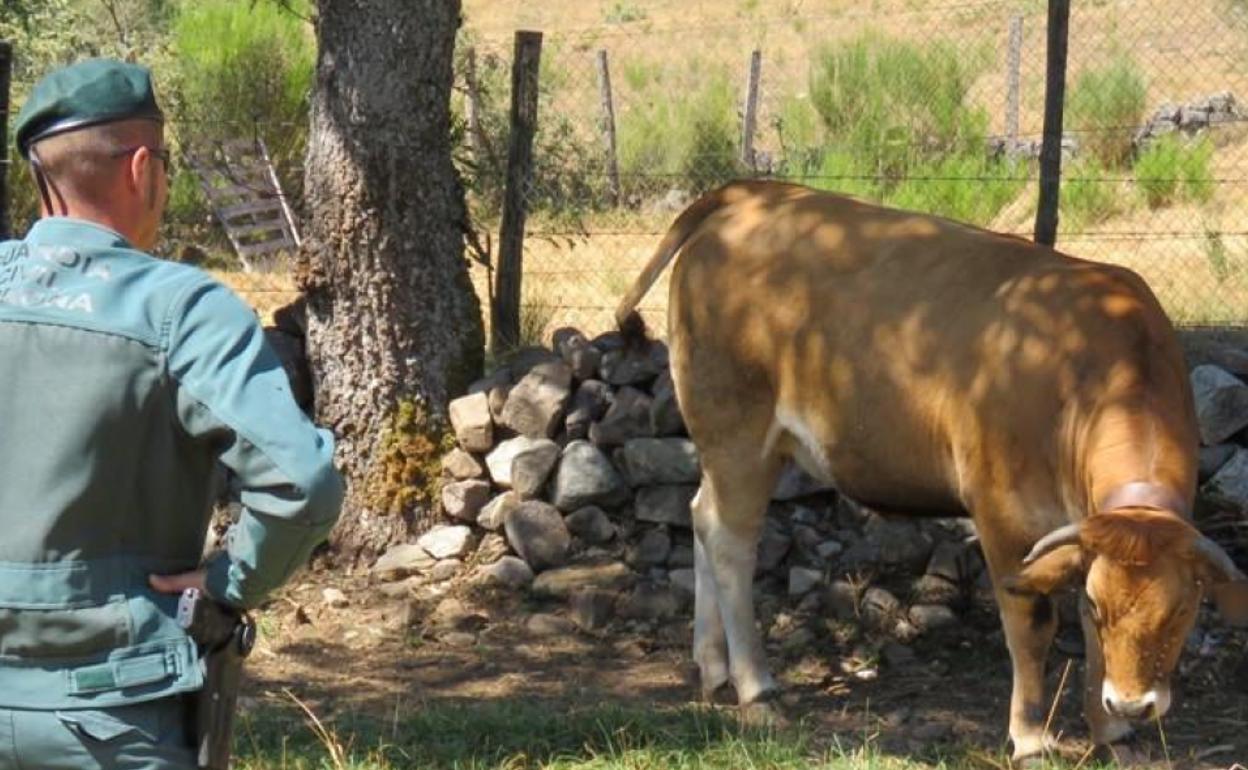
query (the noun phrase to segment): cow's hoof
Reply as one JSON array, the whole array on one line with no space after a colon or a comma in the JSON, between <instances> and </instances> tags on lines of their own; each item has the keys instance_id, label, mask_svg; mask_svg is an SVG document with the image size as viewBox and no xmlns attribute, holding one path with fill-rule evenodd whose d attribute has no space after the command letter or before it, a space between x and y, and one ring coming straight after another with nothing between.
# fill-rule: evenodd
<instances>
[{"instance_id":1,"label":"cow's hoof","mask_svg":"<svg viewBox=\"0 0 1248 770\"><path fill-rule=\"evenodd\" d=\"M779 691L770 691L762 694L753 701L740 706L740 720L743 725L752 728L768 728L775 729L787 727L791 722L782 705Z\"/></svg>"},{"instance_id":2,"label":"cow's hoof","mask_svg":"<svg viewBox=\"0 0 1248 770\"><path fill-rule=\"evenodd\" d=\"M733 688L730 682L724 682L716 686L701 689L701 696L703 704L712 705L729 705L735 702L735 697Z\"/></svg>"}]
</instances>

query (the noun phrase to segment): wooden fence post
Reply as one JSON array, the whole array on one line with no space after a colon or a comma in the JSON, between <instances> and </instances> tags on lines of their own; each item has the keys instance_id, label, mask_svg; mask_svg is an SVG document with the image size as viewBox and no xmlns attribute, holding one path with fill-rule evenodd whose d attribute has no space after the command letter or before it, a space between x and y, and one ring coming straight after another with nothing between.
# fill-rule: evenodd
<instances>
[{"instance_id":1,"label":"wooden fence post","mask_svg":"<svg viewBox=\"0 0 1248 770\"><path fill-rule=\"evenodd\" d=\"M1021 65L1021 51L1023 39L1023 16L1019 14L1012 17L1010 21L1007 49L1007 86L1005 122L1005 135L1007 155L1016 152L1018 143L1019 124Z\"/></svg>"},{"instance_id":2,"label":"wooden fence post","mask_svg":"<svg viewBox=\"0 0 1248 770\"><path fill-rule=\"evenodd\" d=\"M599 49L597 56L597 60L602 113L602 128L607 158L608 181L612 204L618 206L621 199L621 192L617 154L616 129L607 50Z\"/></svg>"},{"instance_id":3,"label":"wooden fence post","mask_svg":"<svg viewBox=\"0 0 1248 770\"><path fill-rule=\"evenodd\" d=\"M759 84L761 73L761 50L755 49L751 54L746 87L742 126L741 159L744 166L752 173L757 170L754 146L754 140L757 118L757 106L759 91Z\"/></svg>"},{"instance_id":4,"label":"wooden fence post","mask_svg":"<svg viewBox=\"0 0 1248 770\"><path fill-rule=\"evenodd\" d=\"M12 62L12 45L7 41L0 41L0 148L3 148L4 161L0 166L0 240L9 239L12 235L12 227L10 211L8 152L8 128L10 105L10 93Z\"/></svg>"},{"instance_id":5,"label":"wooden fence post","mask_svg":"<svg viewBox=\"0 0 1248 770\"><path fill-rule=\"evenodd\" d=\"M1039 201L1035 225L1034 241L1052 247L1056 241L1060 187L1064 97L1066 72L1069 14L1069 0L1048 0L1048 11L1046 84L1043 138L1040 159L1040 180Z\"/></svg>"},{"instance_id":6,"label":"wooden fence post","mask_svg":"<svg viewBox=\"0 0 1248 770\"><path fill-rule=\"evenodd\" d=\"M495 275L494 305L492 309L490 350L495 356L519 344L522 259L526 210L526 195L532 167L532 148L537 122L538 88L542 33L534 31L517 31L515 37L511 92L509 148L499 245L498 269Z\"/></svg>"}]
</instances>

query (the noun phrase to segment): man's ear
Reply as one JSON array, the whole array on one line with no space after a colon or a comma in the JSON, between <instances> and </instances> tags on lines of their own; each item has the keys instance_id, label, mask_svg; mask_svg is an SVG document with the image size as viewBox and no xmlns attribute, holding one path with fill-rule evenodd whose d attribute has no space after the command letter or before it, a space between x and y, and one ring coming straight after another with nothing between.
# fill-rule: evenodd
<instances>
[{"instance_id":1,"label":"man's ear","mask_svg":"<svg viewBox=\"0 0 1248 770\"><path fill-rule=\"evenodd\" d=\"M1038 594L1047 595L1063 587L1082 575L1084 571L1084 563L1082 547L1076 544L1067 544L1054 548L1025 566L1015 575L1007 576L1002 582L1003 587L1012 593L1030 595Z\"/></svg>"}]
</instances>

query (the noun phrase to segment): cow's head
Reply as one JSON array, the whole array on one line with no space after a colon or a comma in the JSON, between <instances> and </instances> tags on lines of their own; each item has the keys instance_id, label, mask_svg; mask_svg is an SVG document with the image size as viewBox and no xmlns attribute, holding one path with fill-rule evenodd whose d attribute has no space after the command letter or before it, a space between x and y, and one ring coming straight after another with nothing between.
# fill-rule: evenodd
<instances>
[{"instance_id":1,"label":"cow's head","mask_svg":"<svg viewBox=\"0 0 1248 770\"><path fill-rule=\"evenodd\" d=\"M1103 513L1054 531L1036 543L1019 574L1006 581L1009 591L1046 594L1079 578L1084 578L1084 609L1096 631L1104 657L1103 704L1109 713L1123 718L1146 719L1164 715L1170 704L1169 680L1206 591L1211 595L1224 619L1236 625L1248 624L1248 583L1223 549L1175 514L1154 509L1130 507Z\"/></svg>"}]
</instances>

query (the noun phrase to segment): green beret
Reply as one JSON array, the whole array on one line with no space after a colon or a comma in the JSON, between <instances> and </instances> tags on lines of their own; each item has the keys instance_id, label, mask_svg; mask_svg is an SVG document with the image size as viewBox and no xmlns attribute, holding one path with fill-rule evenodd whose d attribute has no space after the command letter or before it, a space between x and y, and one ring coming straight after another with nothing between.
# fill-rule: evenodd
<instances>
[{"instance_id":1,"label":"green beret","mask_svg":"<svg viewBox=\"0 0 1248 770\"><path fill-rule=\"evenodd\" d=\"M149 70L143 66L110 59L90 59L53 71L35 85L18 116L15 125L15 139L18 150L23 158L29 158L29 147L37 141L59 134L101 124L123 120L146 119L163 122L163 115L156 101Z\"/></svg>"}]
</instances>

